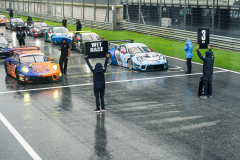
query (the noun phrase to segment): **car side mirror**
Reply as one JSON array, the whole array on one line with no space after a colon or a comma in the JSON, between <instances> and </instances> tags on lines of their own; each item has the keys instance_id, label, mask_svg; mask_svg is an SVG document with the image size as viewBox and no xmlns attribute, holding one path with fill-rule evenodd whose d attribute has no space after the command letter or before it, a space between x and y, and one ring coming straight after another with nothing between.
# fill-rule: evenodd
<instances>
[{"instance_id":1,"label":"car side mirror","mask_svg":"<svg viewBox=\"0 0 240 160\"><path fill-rule=\"evenodd\" d=\"M151 51L154 51L154 49L151 49Z\"/></svg>"},{"instance_id":2,"label":"car side mirror","mask_svg":"<svg viewBox=\"0 0 240 160\"><path fill-rule=\"evenodd\" d=\"M55 59L52 57L50 57L50 61L53 61Z\"/></svg>"},{"instance_id":3,"label":"car side mirror","mask_svg":"<svg viewBox=\"0 0 240 160\"><path fill-rule=\"evenodd\" d=\"M121 53L126 54L126 52L125 51L121 51Z\"/></svg>"},{"instance_id":4,"label":"car side mirror","mask_svg":"<svg viewBox=\"0 0 240 160\"><path fill-rule=\"evenodd\" d=\"M48 33L51 33L51 31L48 31Z\"/></svg>"},{"instance_id":5,"label":"car side mirror","mask_svg":"<svg viewBox=\"0 0 240 160\"><path fill-rule=\"evenodd\" d=\"M104 39L104 37L101 38Z\"/></svg>"},{"instance_id":6,"label":"car side mirror","mask_svg":"<svg viewBox=\"0 0 240 160\"><path fill-rule=\"evenodd\" d=\"M81 40L78 38L76 38L76 40Z\"/></svg>"},{"instance_id":7,"label":"car side mirror","mask_svg":"<svg viewBox=\"0 0 240 160\"><path fill-rule=\"evenodd\" d=\"M13 40L8 40L9 43L13 42L11 41Z\"/></svg>"}]
</instances>

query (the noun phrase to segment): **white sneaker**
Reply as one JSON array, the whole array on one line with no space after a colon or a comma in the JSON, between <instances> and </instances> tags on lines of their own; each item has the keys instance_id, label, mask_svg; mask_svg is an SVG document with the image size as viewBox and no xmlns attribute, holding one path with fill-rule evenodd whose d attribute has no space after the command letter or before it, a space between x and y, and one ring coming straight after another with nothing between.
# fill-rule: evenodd
<instances>
[{"instance_id":1,"label":"white sneaker","mask_svg":"<svg viewBox=\"0 0 240 160\"><path fill-rule=\"evenodd\" d=\"M202 98L207 99L207 96L199 96Z\"/></svg>"}]
</instances>

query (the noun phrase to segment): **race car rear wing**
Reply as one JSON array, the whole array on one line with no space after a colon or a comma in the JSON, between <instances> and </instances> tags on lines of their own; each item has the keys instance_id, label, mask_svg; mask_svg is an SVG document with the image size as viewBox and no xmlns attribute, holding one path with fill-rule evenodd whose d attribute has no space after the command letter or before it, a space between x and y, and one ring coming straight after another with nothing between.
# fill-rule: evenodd
<instances>
[{"instance_id":1,"label":"race car rear wing","mask_svg":"<svg viewBox=\"0 0 240 160\"><path fill-rule=\"evenodd\" d=\"M134 40L116 40L112 41L108 41L108 43L117 43L121 42L130 43L134 43Z\"/></svg>"},{"instance_id":2,"label":"race car rear wing","mask_svg":"<svg viewBox=\"0 0 240 160\"><path fill-rule=\"evenodd\" d=\"M26 47L20 48L22 47L14 48L0 48L0 52L11 52L19 50L19 51L23 51L24 49L24 51L29 50L38 50L41 48L37 46L32 46L34 47Z\"/></svg>"}]
</instances>

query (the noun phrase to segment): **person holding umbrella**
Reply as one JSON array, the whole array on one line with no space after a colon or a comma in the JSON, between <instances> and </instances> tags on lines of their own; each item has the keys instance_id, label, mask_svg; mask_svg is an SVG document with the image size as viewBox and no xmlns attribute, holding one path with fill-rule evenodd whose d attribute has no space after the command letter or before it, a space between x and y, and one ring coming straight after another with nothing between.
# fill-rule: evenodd
<instances>
[{"instance_id":1,"label":"person holding umbrella","mask_svg":"<svg viewBox=\"0 0 240 160\"><path fill-rule=\"evenodd\" d=\"M13 11L11 9L9 15L11 19L13 16Z\"/></svg>"},{"instance_id":2,"label":"person holding umbrella","mask_svg":"<svg viewBox=\"0 0 240 160\"><path fill-rule=\"evenodd\" d=\"M66 74L67 70L67 65L70 54L70 49L69 44L68 44L66 39L64 38L63 38L60 46L59 49L61 52L60 58L59 61L60 69L62 73ZM63 64L64 62L64 66L63 68Z\"/></svg>"},{"instance_id":3,"label":"person holding umbrella","mask_svg":"<svg viewBox=\"0 0 240 160\"><path fill-rule=\"evenodd\" d=\"M25 36L25 31L23 31L21 27L19 27L17 33L17 35L16 36L19 42L20 47L22 47L22 44L24 48L25 46L25 40L26 34Z\"/></svg>"}]
</instances>

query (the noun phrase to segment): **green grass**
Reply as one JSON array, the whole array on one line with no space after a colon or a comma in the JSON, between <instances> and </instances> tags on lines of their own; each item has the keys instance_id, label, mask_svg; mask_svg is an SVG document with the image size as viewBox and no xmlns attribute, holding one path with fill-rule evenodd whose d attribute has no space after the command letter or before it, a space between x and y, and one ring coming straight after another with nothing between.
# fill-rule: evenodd
<instances>
[{"instance_id":1,"label":"green grass","mask_svg":"<svg viewBox=\"0 0 240 160\"><path fill-rule=\"evenodd\" d=\"M184 48L185 42L179 42L174 40L170 40L148 35L142 34L137 33L123 30L124 31L108 31L89 28L82 28L82 30L91 30L91 31L96 33L101 37L105 37L105 40L112 41L110 40L114 40L133 39L135 43L136 42L143 43L152 48L157 52L159 52L165 55L166 55L178 58L185 59L185 53ZM240 66L239 62L240 58L240 53L216 49L212 49L213 52L215 56L215 61L214 66L240 72ZM197 55L196 50L195 52L196 45L194 45L194 55L192 61L198 62L202 62ZM60 25L62 24L57 22L43 21L50 25ZM68 29L71 30L75 31L77 26L73 25L68 25ZM200 50L203 56L204 54L206 50ZM27 17L25 17L19 16L24 20L27 20ZM32 18L34 19L32 20L40 20L38 19Z\"/></svg>"}]
</instances>

